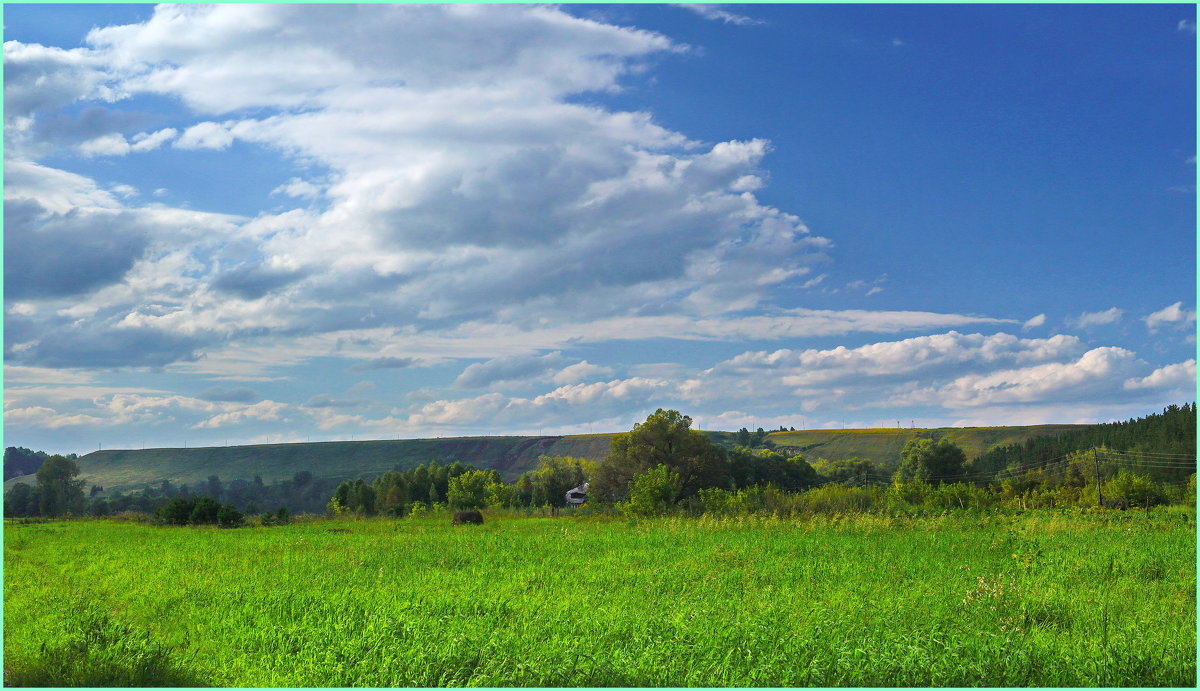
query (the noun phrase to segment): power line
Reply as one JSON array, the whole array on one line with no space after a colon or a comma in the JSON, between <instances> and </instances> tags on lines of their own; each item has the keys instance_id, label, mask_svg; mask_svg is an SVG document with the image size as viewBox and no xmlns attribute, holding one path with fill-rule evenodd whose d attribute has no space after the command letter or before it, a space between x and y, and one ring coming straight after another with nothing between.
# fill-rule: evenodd
<instances>
[{"instance_id":1,"label":"power line","mask_svg":"<svg viewBox=\"0 0 1200 691\"><path fill-rule=\"evenodd\" d=\"M943 482L996 481L1018 477L1037 472L1054 474L1055 472L1088 461L1076 451L1062 456L1013 468L1006 468L993 473L985 471L970 472L947 477L937 478ZM1182 459L1158 459L1144 460L1136 458L1136 453L1132 456L1125 452L1119 452L1108 450L1098 450L1092 461L1129 468L1137 468L1141 467L1168 470L1186 470L1195 468L1194 458L1189 456ZM895 477L876 473L854 474L849 480L857 483L890 484ZM1190 463L1185 461L1189 458L1193 461Z\"/></svg>"},{"instance_id":2,"label":"power line","mask_svg":"<svg viewBox=\"0 0 1200 691\"><path fill-rule=\"evenodd\" d=\"M1105 449L1101 452L1112 454L1132 456L1141 456L1171 459L1188 459L1195 458L1197 454L1166 452L1151 452L1135 450L1119 450Z\"/></svg>"}]
</instances>

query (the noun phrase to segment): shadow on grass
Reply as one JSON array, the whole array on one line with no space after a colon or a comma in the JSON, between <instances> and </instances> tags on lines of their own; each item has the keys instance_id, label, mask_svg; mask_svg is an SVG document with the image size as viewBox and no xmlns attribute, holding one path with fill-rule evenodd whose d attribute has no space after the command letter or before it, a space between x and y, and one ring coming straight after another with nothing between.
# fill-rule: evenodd
<instances>
[{"instance_id":1,"label":"shadow on grass","mask_svg":"<svg viewBox=\"0 0 1200 691\"><path fill-rule=\"evenodd\" d=\"M101 613L87 612L82 615L69 640L59 645L42 644L39 654L32 660L9 661L4 670L4 685L19 687L197 687L210 685L180 665L173 650L154 641L147 632L136 630Z\"/></svg>"}]
</instances>

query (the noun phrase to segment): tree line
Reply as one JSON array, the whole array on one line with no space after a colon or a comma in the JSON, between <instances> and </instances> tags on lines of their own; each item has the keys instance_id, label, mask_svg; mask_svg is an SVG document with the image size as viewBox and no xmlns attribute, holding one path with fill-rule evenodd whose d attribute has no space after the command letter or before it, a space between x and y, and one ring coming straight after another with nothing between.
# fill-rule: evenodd
<instances>
[{"instance_id":1,"label":"tree line","mask_svg":"<svg viewBox=\"0 0 1200 691\"><path fill-rule=\"evenodd\" d=\"M215 475L190 485L163 480L134 491L105 493L103 487L94 484L85 492L86 482L77 478L79 470L75 458L55 455L47 457L35 475L35 484L17 482L5 493L3 514L7 517L53 517L67 515L101 517L131 512L156 515L163 506L175 500L193 505L201 498L234 508L248 516L278 515L281 508L287 514L324 512L329 497L340 480L315 477L310 471L300 471L287 478L266 484L257 474L251 480L237 479L227 482Z\"/></svg>"},{"instance_id":2,"label":"tree line","mask_svg":"<svg viewBox=\"0 0 1200 691\"><path fill-rule=\"evenodd\" d=\"M456 461L448 466L432 461L407 470L392 470L370 481L364 478L343 481L337 488L326 507L330 514L339 515L349 513L367 516L381 515L397 517L420 512L445 504L460 509L479 509L489 507L520 508L549 506L561 507L566 505L565 492L582 484L595 469L595 464L586 459L561 456L543 456L535 470L523 473L513 484L505 484L496 470L482 469Z\"/></svg>"},{"instance_id":3,"label":"tree line","mask_svg":"<svg viewBox=\"0 0 1200 691\"><path fill-rule=\"evenodd\" d=\"M733 437L760 445L726 447L691 429L692 418L673 410L658 410L628 432L614 436L610 454L598 463L566 457L543 457L537 470L525 474L513 485L504 484L496 471L464 466L447 475L446 493L435 495L454 509L565 506L565 491L590 480L589 501L631 515L690 514L769 510L778 513L815 510L871 510L883 507L982 508L1000 504L1023 508L1107 505L1126 508L1195 501L1195 457L1149 455L1159 448L1185 450L1189 447L1177 438L1194 428L1195 405L1169 408L1146 423L1135 421L1107 426L1108 437L1075 436L1075 445L1098 439L1138 440L1131 451L1108 448L1073 448L1061 456L1030 463L1018 459L998 469L987 468L993 458L968 460L963 449L946 439L914 438L905 443L894 471L865 458L809 463L798 455L785 455L774 449L764 435L741 430ZM404 497L415 497L411 482L418 470L388 474L368 484L364 479L343 482L329 504L330 513L405 516ZM440 503L432 500L409 502L418 512ZM1070 448L1071 439L1057 439L1054 449ZM1145 439L1136 433L1149 430Z\"/></svg>"},{"instance_id":4,"label":"tree line","mask_svg":"<svg viewBox=\"0 0 1200 691\"><path fill-rule=\"evenodd\" d=\"M1196 402L1168 406L1162 412L1120 422L1090 425L1082 429L1049 436L1031 438L1019 443L1000 446L980 454L973 464L973 468L979 473L999 473L1014 467L1027 467L1061 458L1076 451L1099 447L1135 454L1141 453L1196 458ZM1166 473L1162 479L1177 479Z\"/></svg>"},{"instance_id":5,"label":"tree line","mask_svg":"<svg viewBox=\"0 0 1200 691\"><path fill-rule=\"evenodd\" d=\"M23 447L7 447L4 452L3 463L3 477L5 481L15 477L34 474L51 455L44 451L36 451ZM63 457L73 460L78 457L75 453L63 455Z\"/></svg>"},{"instance_id":6,"label":"tree line","mask_svg":"<svg viewBox=\"0 0 1200 691\"><path fill-rule=\"evenodd\" d=\"M859 506L945 504L947 508L990 505L1001 502L1020 507L1098 505L1147 506L1188 501L1195 489L1195 424L1195 403L1168 407L1162 414L997 448L969 461L962 449L945 439L914 438L905 443L894 469L865 458L807 462L802 456L780 453L761 428L753 433L744 428L729 436L755 446L715 444L708 435L691 429L691 417L661 408L631 430L614 436L609 455L599 462L569 457L541 457L537 468L506 484L497 472L456 461L446 464L434 460L405 470L399 467L378 476L351 479L318 478L306 470L267 485L259 476L225 482L215 475L190 486L166 481L126 495L96 497L103 489L95 486L87 499L73 458L49 455L36 473L37 485L18 483L5 495L5 516L107 515L127 510L155 513L172 501L172 523L185 513L207 516L211 507L201 497L245 514L277 517L280 512L399 517L446 505L457 509L565 507L567 491L589 481L589 503L632 514L727 512L738 506L807 506L821 498L841 497L840 504Z\"/></svg>"}]
</instances>

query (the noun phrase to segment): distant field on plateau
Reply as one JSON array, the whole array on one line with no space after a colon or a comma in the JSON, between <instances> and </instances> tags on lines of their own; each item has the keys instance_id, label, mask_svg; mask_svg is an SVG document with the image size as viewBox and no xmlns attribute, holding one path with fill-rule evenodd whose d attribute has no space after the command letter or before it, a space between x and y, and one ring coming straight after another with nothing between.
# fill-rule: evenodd
<instances>
[{"instance_id":1,"label":"distant field on plateau","mask_svg":"<svg viewBox=\"0 0 1200 691\"><path fill-rule=\"evenodd\" d=\"M1190 511L1102 512L1048 510L1019 514L965 512L925 518L871 515L793 520L765 518L620 520L592 518L505 518L491 515L483 526L452 527L445 514L399 520L312 520L275 528L171 528L104 520L4 524L5 685L375 686L1195 686L1195 524Z\"/></svg>"}]
</instances>

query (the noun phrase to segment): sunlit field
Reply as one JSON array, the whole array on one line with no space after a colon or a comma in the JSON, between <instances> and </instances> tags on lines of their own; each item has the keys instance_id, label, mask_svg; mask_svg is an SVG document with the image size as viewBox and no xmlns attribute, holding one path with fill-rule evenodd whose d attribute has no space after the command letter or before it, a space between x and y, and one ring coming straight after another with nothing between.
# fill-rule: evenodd
<instances>
[{"instance_id":1,"label":"sunlit field","mask_svg":"<svg viewBox=\"0 0 1200 691\"><path fill-rule=\"evenodd\" d=\"M489 515L484 526L452 526L446 515L400 520L311 520L274 528L174 528L105 520L4 524L4 677L9 685L429 686L1187 686L1196 684L1195 524L1190 511L1149 512L976 514L923 518L707 519L501 518Z\"/></svg>"}]
</instances>

